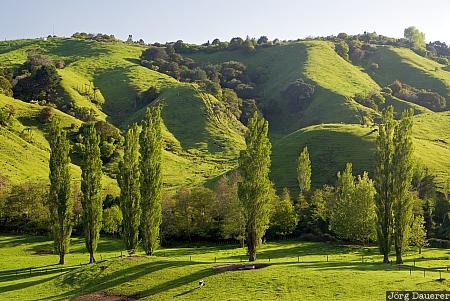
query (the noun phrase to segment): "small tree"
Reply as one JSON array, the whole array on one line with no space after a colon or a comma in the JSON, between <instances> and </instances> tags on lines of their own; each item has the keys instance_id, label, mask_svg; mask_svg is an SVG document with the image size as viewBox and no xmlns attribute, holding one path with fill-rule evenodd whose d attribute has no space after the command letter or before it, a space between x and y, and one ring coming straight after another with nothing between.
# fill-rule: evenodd
<instances>
[{"instance_id":1,"label":"small tree","mask_svg":"<svg viewBox=\"0 0 450 301\"><path fill-rule=\"evenodd\" d=\"M419 254L421 254L422 250L422 248L428 245L427 235L425 227L425 221L423 217L424 216L419 215L415 217L414 217L410 230L409 240L412 245L416 246L419 250Z\"/></svg>"},{"instance_id":2,"label":"small tree","mask_svg":"<svg viewBox=\"0 0 450 301\"><path fill-rule=\"evenodd\" d=\"M412 26L410 26L404 30L404 36L408 41L410 45L411 48L416 49L425 49L425 35L424 33L419 31L416 27Z\"/></svg>"},{"instance_id":3,"label":"small tree","mask_svg":"<svg viewBox=\"0 0 450 301\"><path fill-rule=\"evenodd\" d=\"M56 251L60 256L59 264L64 264L65 255L68 251L69 247L72 228L73 201L70 196L70 155L70 147L69 142L66 137L66 132L63 130L58 121L54 120L51 125L49 138L50 152L49 168L50 172L49 176L50 182L50 186L48 202L49 207L52 231Z\"/></svg>"},{"instance_id":4,"label":"small tree","mask_svg":"<svg viewBox=\"0 0 450 301\"><path fill-rule=\"evenodd\" d=\"M139 144L139 127L134 123L127 131L125 136L124 155L123 159L119 164L118 184L121 190L120 197L120 204L123 216L123 237L126 248L132 254L138 245L138 237L141 211L140 208L140 200L141 196L140 191L140 177Z\"/></svg>"},{"instance_id":5,"label":"small tree","mask_svg":"<svg viewBox=\"0 0 450 301\"><path fill-rule=\"evenodd\" d=\"M272 218L272 226L277 233L285 236L288 234L292 233L295 229L299 220L294 208L293 203L290 196L289 190L284 187L282 197L278 199L278 198L275 199L274 212Z\"/></svg>"},{"instance_id":6,"label":"small tree","mask_svg":"<svg viewBox=\"0 0 450 301\"><path fill-rule=\"evenodd\" d=\"M347 240L365 242L375 237L375 220L374 201L375 189L372 181L368 178L368 174L364 173L362 177L358 175L357 182L352 174L352 164L348 162L344 173L339 172L336 190L336 199L331 216L330 224L330 228L340 237Z\"/></svg>"},{"instance_id":7,"label":"small tree","mask_svg":"<svg viewBox=\"0 0 450 301\"><path fill-rule=\"evenodd\" d=\"M111 206L113 207L108 208L103 211L103 218L102 229L107 233L114 235L119 232L123 219L122 211L120 210L119 206L115 205Z\"/></svg>"},{"instance_id":8,"label":"small tree","mask_svg":"<svg viewBox=\"0 0 450 301\"><path fill-rule=\"evenodd\" d=\"M241 243L241 247L244 247L245 239L245 221L243 209L239 201L238 192L238 183L240 179L239 173L235 172L220 178L215 188L215 196L217 204L216 206L223 214L223 221L222 234L224 238L233 238L237 240Z\"/></svg>"},{"instance_id":9,"label":"small tree","mask_svg":"<svg viewBox=\"0 0 450 301\"><path fill-rule=\"evenodd\" d=\"M311 163L307 146L305 146L302 151L299 155L298 160L297 173L298 181L300 192L303 196L304 195L310 191L311 185Z\"/></svg>"}]
</instances>

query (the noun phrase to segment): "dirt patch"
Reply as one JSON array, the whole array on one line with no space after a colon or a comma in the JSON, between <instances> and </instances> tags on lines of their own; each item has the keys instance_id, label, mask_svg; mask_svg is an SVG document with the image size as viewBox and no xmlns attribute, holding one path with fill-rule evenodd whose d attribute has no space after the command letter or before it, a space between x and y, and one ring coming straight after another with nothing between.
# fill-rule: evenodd
<instances>
[{"instance_id":1,"label":"dirt patch","mask_svg":"<svg viewBox=\"0 0 450 301\"><path fill-rule=\"evenodd\" d=\"M102 292L98 293L95 293L78 297L73 300L76 301L136 301L137 299L132 297L124 296L113 295Z\"/></svg>"},{"instance_id":2,"label":"dirt patch","mask_svg":"<svg viewBox=\"0 0 450 301\"><path fill-rule=\"evenodd\" d=\"M144 256L136 255L132 255L130 256L126 256L122 257L125 259L132 260L139 260L147 258Z\"/></svg>"},{"instance_id":3,"label":"dirt patch","mask_svg":"<svg viewBox=\"0 0 450 301\"><path fill-rule=\"evenodd\" d=\"M263 268L268 266L271 264L229 264L225 265L216 266L215 265L214 270L221 272L232 271L234 271L253 270Z\"/></svg>"}]
</instances>

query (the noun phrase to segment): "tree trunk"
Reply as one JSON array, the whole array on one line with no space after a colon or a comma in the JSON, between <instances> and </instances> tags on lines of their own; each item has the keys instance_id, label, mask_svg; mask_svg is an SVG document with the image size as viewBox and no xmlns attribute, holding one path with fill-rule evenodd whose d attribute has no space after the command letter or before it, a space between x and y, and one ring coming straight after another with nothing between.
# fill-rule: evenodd
<instances>
[{"instance_id":1,"label":"tree trunk","mask_svg":"<svg viewBox=\"0 0 450 301\"><path fill-rule=\"evenodd\" d=\"M384 251L383 258L383 263L389 263L389 254L386 254L388 253Z\"/></svg>"},{"instance_id":2,"label":"tree trunk","mask_svg":"<svg viewBox=\"0 0 450 301\"><path fill-rule=\"evenodd\" d=\"M423 248L419 247L419 256L422 252L422 249Z\"/></svg>"},{"instance_id":3,"label":"tree trunk","mask_svg":"<svg viewBox=\"0 0 450 301\"><path fill-rule=\"evenodd\" d=\"M93 252L90 253L90 258L89 263L91 264L95 263L95 260Z\"/></svg>"},{"instance_id":4,"label":"tree trunk","mask_svg":"<svg viewBox=\"0 0 450 301\"><path fill-rule=\"evenodd\" d=\"M396 249L396 264L403 264L402 253L402 249L403 248L399 247L394 248Z\"/></svg>"},{"instance_id":5,"label":"tree trunk","mask_svg":"<svg viewBox=\"0 0 450 301\"><path fill-rule=\"evenodd\" d=\"M65 263L65 254L63 253L61 253L59 254L60 258L59 263L60 265L64 265Z\"/></svg>"},{"instance_id":6,"label":"tree trunk","mask_svg":"<svg viewBox=\"0 0 450 301\"><path fill-rule=\"evenodd\" d=\"M249 261L255 261L256 259L256 242L257 244L256 237L256 232L253 228L253 227L249 229L247 235L248 236L247 241L248 253L249 257Z\"/></svg>"}]
</instances>

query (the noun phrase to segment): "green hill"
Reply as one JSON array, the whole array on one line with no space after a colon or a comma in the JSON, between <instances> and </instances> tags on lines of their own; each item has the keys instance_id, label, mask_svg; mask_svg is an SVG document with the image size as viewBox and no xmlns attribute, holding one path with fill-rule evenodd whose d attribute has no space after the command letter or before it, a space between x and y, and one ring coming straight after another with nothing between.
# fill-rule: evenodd
<instances>
[{"instance_id":1,"label":"green hill","mask_svg":"<svg viewBox=\"0 0 450 301\"><path fill-rule=\"evenodd\" d=\"M297 156L306 144L311 157L313 174L312 181L316 187L329 183L335 183L337 172L344 169L347 162L352 162L354 166L353 171L359 174L366 170L373 176L374 164L375 140L377 135L376 128L370 128L354 124L324 124L304 128L276 140L273 147L273 160L272 177L277 180L278 187L287 187L295 191L297 190L296 170L297 166ZM443 183L450 175L450 126L450 111L441 113L428 113L415 116L414 122L413 133L416 162L419 162L437 176L438 183L443 187Z\"/></svg>"},{"instance_id":2,"label":"green hill","mask_svg":"<svg viewBox=\"0 0 450 301\"><path fill-rule=\"evenodd\" d=\"M20 65L26 60L26 50L36 48L55 59L63 59L67 66L63 69L57 69L61 79L62 96L79 107L85 107L94 109L99 120L107 120L124 129L130 122L138 122L143 116L144 108L136 108L135 101L138 93L154 87L161 91L160 100L163 104L163 115L165 126L164 138L174 149L164 152L165 166L165 186L170 189L182 185L195 185L209 181L235 167L237 155L243 146L243 138L244 126L220 108L221 104L213 96L202 93L193 85L181 83L166 75L148 69L139 65L138 58L143 50L141 46L129 45L122 43L103 43L70 39L51 39L47 40L30 40L16 41L5 50L6 42L0 42L0 66L9 67ZM6 176L18 179L25 179L31 177L46 177L46 163L41 165L36 162L36 167L40 166L39 171L31 176L32 171L25 168L23 174L7 168ZM30 105L16 100L4 98L0 104L12 103L16 106L29 108L26 114L35 116L40 110L39 106ZM96 97L105 103L102 108L92 103L82 91L91 89L97 87ZM2 140L2 149L13 154L15 145ZM19 157L17 162L8 157L7 164L22 165ZM71 119L70 123L81 124L80 120L64 114ZM35 135L42 135L38 128Z\"/></svg>"},{"instance_id":3,"label":"green hill","mask_svg":"<svg viewBox=\"0 0 450 301\"><path fill-rule=\"evenodd\" d=\"M448 67L431 60L418 55L409 49L392 47L393 46L378 46L373 54L369 56L369 61L377 63L379 67L376 71L370 74L379 85L384 86L388 85L397 80L417 88L430 89L437 92L447 98L447 108L450 108L450 72Z\"/></svg>"},{"instance_id":4,"label":"green hill","mask_svg":"<svg viewBox=\"0 0 450 301\"><path fill-rule=\"evenodd\" d=\"M361 69L344 60L335 52L331 43L320 41L304 41L290 44L258 49L248 53L237 50L233 51L220 51L212 53L196 53L189 56L199 62L219 63L232 60L243 62L251 72L255 72L258 68L262 68L267 76L267 80L260 86L263 92L262 103L267 104L273 99L280 105L282 112L282 117L270 126L276 132L289 133L307 125L338 122L359 123L361 114L374 115L373 111L354 102L351 98L357 94L380 89L376 83ZM298 78L303 78L315 84L317 89L313 100L305 112L291 112L286 99L282 96L282 92L287 86Z\"/></svg>"},{"instance_id":5,"label":"green hill","mask_svg":"<svg viewBox=\"0 0 450 301\"><path fill-rule=\"evenodd\" d=\"M313 162L313 182L315 186L334 182L337 171L344 168L345 162L353 162L355 171L373 170L373 153L376 134L371 128L359 126L362 116L376 117L380 113L354 102L354 96L377 90L397 79L415 87L435 90L448 98L450 91L450 72L444 66L422 57L407 49L388 46L378 46L368 60L380 66L375 72L355 65L338 56L331 42L313 40L285 43L275 46L259 47L252 51L228 50L208 52L202 51L186 54L200 64L217 63L234 60L244 63L250 72L264 72L266 79L257 87L261 93L260 106L265 107L271 102L276 102L280 108L280 116L272 122L270 132L273 145L273 157L272 176L278 187L296 188L295 171L298 151L307 143ZM94 109L97 120L105 120L123 129L142 118L146 108L136 103L138 95L152 87L160 92L156 102L163 104L164 136L166 142L164 178L165 187L171 191L182 185L195 185L212 182L218 176L236 167L239 151L244 147L243 134L246 128L225 109L223 103L211 95L200 91L196 84L180 82L170 76L141 66L139 58L144 46L119 42L100 42L72 39L53 38L46 40L38 39L0 42L0 67L17 67L26 60L27 50L38 48L53 59L63 59L66 67L57 71L61 78L61 94L66 101L72 102L76 107ZM41 107L0 96L0 105L13 104L17 112L17 121L12 128L1 128L0 159L2 170L14 183L32 179L47 179L48 144L45 138L46 128L35 121ZM450 169L448 158L450 154L449 125L450 118L447 112L436 114L425 108L391 96L387 101L398 112L412 107L417 115L414 132L417 158L438 175L441 182ZM293 112L282 93L288 85L300 78L315 85L315 95L305 111ZM58 111L57 115L69 128L72 124L79 126L82 121ZM32 128L33 142L26 141L24 128ZM79 168L74 165L74 174L79 174ZM93 104L93 98L104 105Z\"/></svg>"}]
</instances>

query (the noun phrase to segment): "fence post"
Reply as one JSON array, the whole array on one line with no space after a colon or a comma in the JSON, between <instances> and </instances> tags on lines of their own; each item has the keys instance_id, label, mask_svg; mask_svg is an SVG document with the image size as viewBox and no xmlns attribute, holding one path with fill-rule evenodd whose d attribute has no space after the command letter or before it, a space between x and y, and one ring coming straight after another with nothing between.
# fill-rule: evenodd
<instances>
[{"instance_id":1,"label":"fence post","mask_svg":"<svg viewBox=\"0 0 450 301\"><path fill-rule=\"evenodd\" d=\"M270 256L269 258L269 263L270 261Z\"/></svg>"},{"instance_id":2,"label":"fence post","mask_svg":"<svg viewBox=\"0 0 450 301\"><path fill-rule=\"evenodd\" d=\"M214 261L216 264L217 260L216 257L214 257Z\"/></svg>"}]
</instances>

